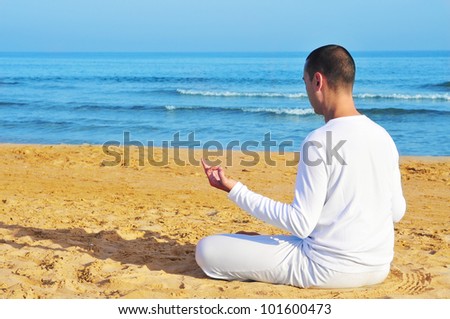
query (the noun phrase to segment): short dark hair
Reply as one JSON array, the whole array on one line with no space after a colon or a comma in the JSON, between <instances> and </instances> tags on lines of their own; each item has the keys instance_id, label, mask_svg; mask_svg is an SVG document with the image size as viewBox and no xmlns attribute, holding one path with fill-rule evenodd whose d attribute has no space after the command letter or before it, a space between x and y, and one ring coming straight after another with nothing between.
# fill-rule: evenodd
<instances>
[{"instance_id":1,"label":"short dark hair","mask_svg":"<svg viewBox=\"0 0 450 319\"><path fill-rule=\"evenodd\" d=\"M344 47L337 45L327 45L318 48L311 52L306 59L306 64L305 69L311 80L316 72L322 73L326 77L329 87L334 90L338 88L347 87L353 88L355 77L356 68L355 63L351 55Z\"/></svg>"}]
</instances>

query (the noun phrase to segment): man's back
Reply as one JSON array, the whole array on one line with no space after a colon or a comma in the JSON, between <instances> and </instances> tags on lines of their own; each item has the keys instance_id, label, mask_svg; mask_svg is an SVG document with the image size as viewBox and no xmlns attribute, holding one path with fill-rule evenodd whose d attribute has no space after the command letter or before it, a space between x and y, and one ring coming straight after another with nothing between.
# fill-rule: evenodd
<instances>
[{"instance_id":1,"label":"man's back","mask_svg":"<svg viewBox=\"0 0 450 319\"><path fill-rule=\"evenodd\" d=\"M315 142L308 149L304 148L303 160L299 168L294 206L298 206L303 213L316 215L315 209L321 209L317 223L312 231L305 239L305 252L312 260L331 269L344 272L359 272L370 267L375 269L390 263L393 256L393 221L399 220L405 211L405 203L402 195L398 162L398 153L394 143L388 133L381 127L366 117L361 115L338 118L331 120L325 125L311 133L304 142ZM304 205L304 201L317 201L317 205Z\"/></svg>"}]
</instances>

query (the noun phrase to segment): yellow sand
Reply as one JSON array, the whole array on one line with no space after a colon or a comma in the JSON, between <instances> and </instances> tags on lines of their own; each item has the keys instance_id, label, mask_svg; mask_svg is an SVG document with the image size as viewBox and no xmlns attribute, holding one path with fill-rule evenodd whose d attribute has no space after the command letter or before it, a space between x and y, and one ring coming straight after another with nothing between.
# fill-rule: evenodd
<instances>
[{"instance_id":1,"label":"yellow sand","mask_svg":"<svg viewBox=\"0 0 450 319\"><path fill-rule=\"evenodd\" d=\"M391 273L385 282L377 286L354 289L307 289L253 282L226 282L207 278L196 265L194 258L195 246L199 239L210 234L234 232L244 230L270 234L280 233L277 229L262 223L242 211L226 198L226 194L210 187L200 167L193 165L180 166L174 164L171 156L169 165L160 167L150 165L138 166L136 149L132 155L130 166L103 166L102 162L113 158L104 154L100 146L46 146L0 145L0 298L280 298L450 298L450 214L450 158L402 158L403 185L408 207L404 218L396 227L395 257ZM256 166L243 167L239 161L252 158L235 152L231 166L227 167L228 174L244 182L252 189L272 198L287 202L291 201L296 172L296 166L286 167L285 162L292 154L284 156L272 154L271 158L278 162L275 168L262 161ZM197 151L196 160L203 156Z\"/></svg>"}]
</instances>

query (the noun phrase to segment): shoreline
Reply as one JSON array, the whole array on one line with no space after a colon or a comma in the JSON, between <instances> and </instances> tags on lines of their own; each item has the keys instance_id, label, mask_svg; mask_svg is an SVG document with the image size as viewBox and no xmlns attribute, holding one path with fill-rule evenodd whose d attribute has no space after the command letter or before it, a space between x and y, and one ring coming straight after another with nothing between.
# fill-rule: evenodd
<instances>
[{"instance_id":1,"label":"shoreline","mask_svg":"<svg viewBox=\"0 0 450 319\"><path fill-rule=\"evenodd\" d=\"M17 143L6 143L0 142L0 148L7 147L34 147L38 148L42 147L44 148L63 147L67 148L76 147L94 147L102 148L104 144L92 144L88 143L78 144L47 144ZM450 160L450 155L400 155L399 156L401 160L422 159L428 161L443 161ZM154 146L152 148L159 152L163 149L173 150L177 149L181 151L181 152L192 151L196 153L207 151L211 153L217 152L215 149L209 149L194 147L196 148L180 147L171 147L165 148L161 146ZM254 149L247 150L251 153L256 153L260 154L269 153L274 155L278 155L282 156L286 155L299 154L299 151L285 151L282 153L274 151L270 151L268 152L264 150ZM221 151L225 154L219 156L224 156L227 152L237 153L235 152L241 152L241 150L232 148L234 149L224 149ZM124 149L124 144L119 146L109 146L117 149ZM138 147L134 145L128 146L133 150ZM142 147L146 150L149 148L146 144Z\"/></svg>"},{"instance_id":2,"label":"shoreline","mask_svg":"<svg viewBox=\"0 0 450 319\"><path fill-rule=\"evenodd\" d=\"M307 289L253 282L227 282L207 278L196 265L194 257L195 245L203 237L218 233L230 233L242 230L273 234L282 232L255 219L232 204L222 192L210 188L201 168L189 163L183 166L176 164L171 153L168 165L160 166L150 165L147 161L140 166L137 148L130 151L130 165L105 166L100 163L107 158L99 145L62 145L0 144L0 289L0 298L316 298L450 298L448 287L450 283L450 221L448 200L450 196L450 157L401 156L401 169L404 193L407 201L407 212L401 222L395 225L395 255L390 274L383 284L355 289ZM270 154L276 165L255 161L248 167L239 166L239 161L252 160L251 156L233 151L233 165L225 165L229 175L240 180L253 190L276 200L291 202L297 167L282 164L294 153ZM180 149L180 160L188 159L189 152ZM155 148L155 157L162 159L162 149ZM194 156L201 158L197 149Z\"/></svg>"}]
</instances>

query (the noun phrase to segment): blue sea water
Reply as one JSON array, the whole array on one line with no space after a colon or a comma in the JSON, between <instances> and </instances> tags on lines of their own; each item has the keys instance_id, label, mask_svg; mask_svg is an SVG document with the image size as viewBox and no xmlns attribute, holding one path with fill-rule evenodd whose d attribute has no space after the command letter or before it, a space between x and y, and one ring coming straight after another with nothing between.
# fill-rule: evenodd
<instances>
[{"instance_id":1,"label":"blue sea water","mask_svg":"<svg viewBox=\"0 0 450 319\"><path fill-rule=\"evenodd\" d=\"M188 140L188 135L194 133L202 148L208 141L219 141L224 147L232 141L256 141L255 149L263 149L262 142L266 133L270 132L272 140L278 144L290 140L293 145L286 150L297 151L301 142L311 130L323 125L323 118L315 114L310 107L302 79L303 66L307 53L0 53L0 143L71 144L102 144L108 141L124 142L124 132L129 132L130 139L146 144L150 141L157 145L172 141L178 132L180 140ZM450 52L355 52L354 56L357 66L357 71L354 98L359 110L387 129L394 139L401 155L450 155Z\"/></svg>"}]
</instances>

